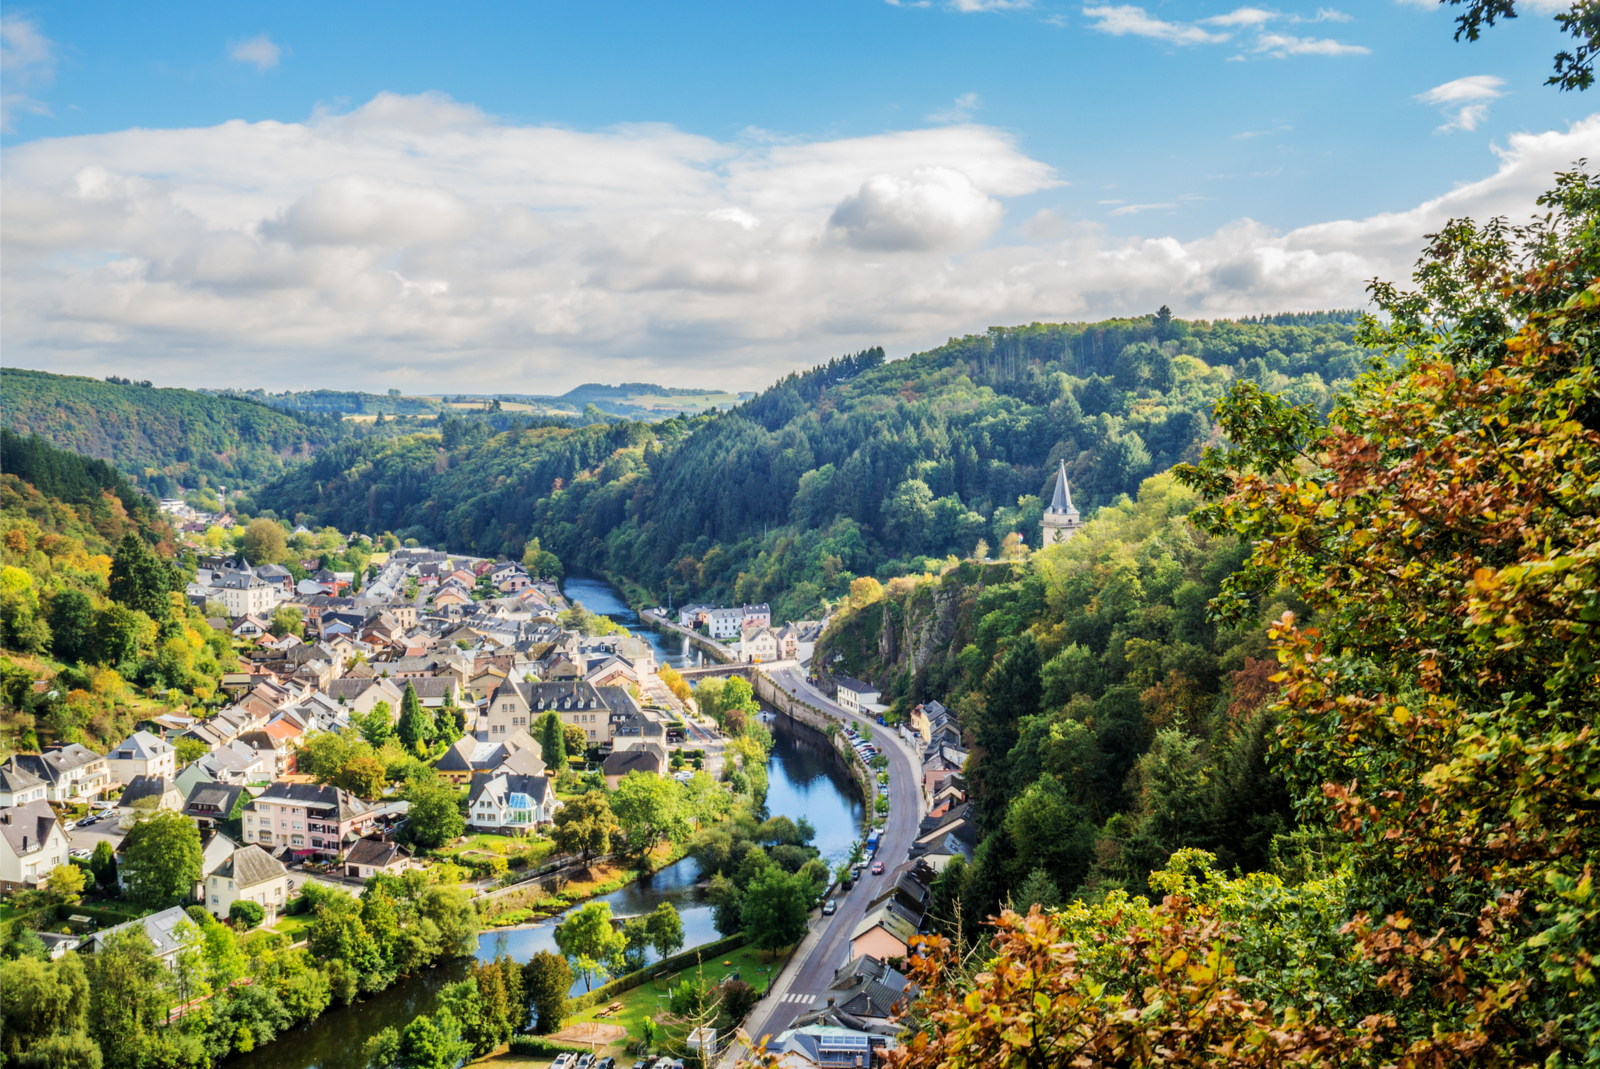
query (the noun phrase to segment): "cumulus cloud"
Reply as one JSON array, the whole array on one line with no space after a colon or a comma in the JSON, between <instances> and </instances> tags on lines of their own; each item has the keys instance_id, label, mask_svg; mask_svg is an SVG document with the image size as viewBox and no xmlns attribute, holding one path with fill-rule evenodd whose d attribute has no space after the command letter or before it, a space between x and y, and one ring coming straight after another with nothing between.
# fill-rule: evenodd
<instances>
[{"instance_id":1,"label":"cumulus cloud","mask_svg":"<svg viewBox=\"0 0 1600 1069\"><path fill-rule=\"evenodd\" d=\"M1195 25L1165 21L1152 17L1142 8L1130 5L1105 5L1083 8L1084 15L1092 20L1091 29L1116 36L1129 35L1148 38L1171 44L1186 45L1217 43L1228 40L1228 35L1209 32Z\"/></svg>"},{"instance_id":2,"label":"cumulus cloud","mask_svg":"<svg viewBox=\"0 0 1600 1069\"><path fill-rule=\"evenodd\" d=\"M21 113L49 115L49 108L23 91L51 83L54 73L55 55L53 42L43 35L36 22L20 15L8 13L0 17L0 78L6 89L0 95L0 132L13 132L15 117Z\"/></svg>"},{"instance_id":3,"label":"cumulus cloud","mask_svg":"<svg viewBox=\"0 0 1600 1069\"><path fill-rule=\"evenodd\" d=\"M1503 95L1500 88L1505 83L1502 78L1489 75L1475 75L1452 80L1417 95L1416 99L1426 104L1442 106L1447 121L1436 129L1435 133L1449 133L1459 130L1472 132L1487 114L1488 106L1483 101L1495 99Z\"/></svg>"},{"instance_id":4,"label":"cumulus cloud","mask_svg":"<svg viewBox=\"0 0 1600 1069\"><path fill-rule=\"evenodd\" d=\"M228 53L230 58L236 61L253 65L261 72L276 67L281 59L281 49L266 33L245 40L228 43Z\"/></svg>"},{"instance_id":5,"label":"cumulus cloud","mask_svg":"<svg viewBox=\"0 0 1600 1069\"><path fill-rule=\"evenodd\" d=\"M1370 50L1363 46L1346 44L1330 39L1307 38L1275 33L1263 33L1255 42L1254 51L1281 57L1291 55L1315 55L1336 56L1369 54Z\"/></svg>"},{"instance_id":6,"label":"cumulus cloud","mask_svg":"<svg viewBox=\"0 0 1600 1069\"><path fill-rule=\"evenodd\" d=\"M1162 235L1158 205L1114 205L1127 218L1149 220L1149 236L1115 239L1064 212L1044 211L1002 230L1007 203L1063 184L1005 133L974 123L827 141L715 140L657 124L583 131L505 123L443 96L382 96L346 115L320 114L303 123L235 121L204 129L141 130L31 141L0 158L0 306L8 364L98 375L114 373L192 385L460 388L542 393L597 379L759 386L838 352L880 343L901 353L995 323L1138 314L1167 303L1181 314L1209 317L1363 304L1366 279L1405 279L1423 236L1454 215L1525 217L1555 171L1600 152L1600 116L1562 131L1514 136L1501 152L1495 174L1404 212L1277 231L1246 218L1190 242Z\"/></svg>"}]
</instances>

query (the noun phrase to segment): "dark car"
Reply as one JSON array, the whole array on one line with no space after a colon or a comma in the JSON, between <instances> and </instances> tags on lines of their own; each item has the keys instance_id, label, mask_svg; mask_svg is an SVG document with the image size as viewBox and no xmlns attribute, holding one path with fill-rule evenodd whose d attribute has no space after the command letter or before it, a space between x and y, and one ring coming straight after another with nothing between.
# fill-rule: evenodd
<instances>
[{"instance_id":1,"label":"dark car","mask_svg":"<svg viewBox=\"0 0 1600 1069\"><path fill-rule=\"evenodd\" d=\"M829 916L835 914L837 907L837 902L835 898L827 900L822 909L822 915Z\"/></svg>"}]
</instances>

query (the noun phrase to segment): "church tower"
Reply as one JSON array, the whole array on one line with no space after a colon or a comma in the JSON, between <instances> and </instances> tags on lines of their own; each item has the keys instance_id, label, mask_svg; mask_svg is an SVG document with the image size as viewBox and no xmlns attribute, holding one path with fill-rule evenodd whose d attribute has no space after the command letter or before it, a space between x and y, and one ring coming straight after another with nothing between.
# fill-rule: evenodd
<instances>
[{"instance_id":1,"label":"church tower","mask_svg":"<svg viewBox=\"0 0 1600 1069\"><path fill-rule=\"evenodd\" d=\"M1047 547L1064 543L1083 527L1078 510L1073 506L1064 461L1062 459L1051 505L1044 510L1042 521L1043 545Z\"/></svg>"}]
</instances>

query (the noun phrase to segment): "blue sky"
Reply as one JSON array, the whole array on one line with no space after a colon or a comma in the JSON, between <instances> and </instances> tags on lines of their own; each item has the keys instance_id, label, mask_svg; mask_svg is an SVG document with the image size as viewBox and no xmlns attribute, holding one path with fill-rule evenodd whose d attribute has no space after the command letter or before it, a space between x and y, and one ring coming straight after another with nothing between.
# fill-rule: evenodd
<instances>
[{"instance_id":1,"label":"blue sky","mask_svg":"<svg viewBox=\"0 0 1600 1069\"><path fill-rule=\"evenodd\" d=\"M16 362L96 373L140 371L207 385L261 385L261 357L305 385L356 386L378 373L415 388L445 378L488 389L510 374L563 387L592 376L755 385L853 346L882 343L901 353L994 323L1128 313L1163 299L1184 314L1219 315L1359 301L1359 278L1404 268L1422 231L1441 211L1527 211L1552 167L1598 150L1592 94L1563 94L1542 85L1561 40L1549 16L1533 9L1474 44L1453 43L1449 11L1424 3L1259 7L1230 4L989 4L971 0L922 6L864 2L791 5L31 4L6 9L6 350ZM591 167L552 178L551 154ZM273 158L286 126L297 148Z\"/></svg>"}]
</instances>

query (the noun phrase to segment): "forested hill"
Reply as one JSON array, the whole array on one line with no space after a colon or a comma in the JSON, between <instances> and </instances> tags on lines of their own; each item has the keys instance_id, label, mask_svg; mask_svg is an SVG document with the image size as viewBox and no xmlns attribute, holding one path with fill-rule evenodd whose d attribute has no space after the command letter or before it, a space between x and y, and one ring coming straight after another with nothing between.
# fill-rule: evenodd
<instances>
[{"instance_id":1,"label":"forested hill","mask_svg":"<svg viewBox=\"0 0 1600 1069\"><path fill-rule=\"evenodd\" d=\"M1011 531L1036 544L1042 496L1059 458L1067 462L1077 504L1087 513L1135 492L1143 479L1187 458L1216 436L1208 413L1233 380L1245 376L1319 407L1369 359L1354 341L1354 312L1213 323L1180 321L1167 314L1089 324L1037 324L962 338L902 361L886 362L882 350L869 350L785 379L732 411L660 422L520 429L492 436L485 426L452 421L441 433L341 444L261 490L254 503L283 515L376 533L386 531L462 551L519 556L532 536L567 563L634 579L660 598L771 601L782 616L800 617L847 590L851 578L919 572L951 554L969 555L981 539L996 549Z\"/></svg>"},{"instance_id":2,"label":"forested hill","mask_svg":"<svg viewBox=\"0 0 1600 1069\"><path fill-rule=\"evenodd\" d=\"M255 486L282 472L285 466L346 433L337 419L289 414L249 400L121 381L114 382L14 368L0 369L0 408L4 425L24 436L35 434L62 449L107 460L135 479L142 489L158 496L172 496L177 487L226 486L231 489Z\"/></svg>"}]
</instances>

